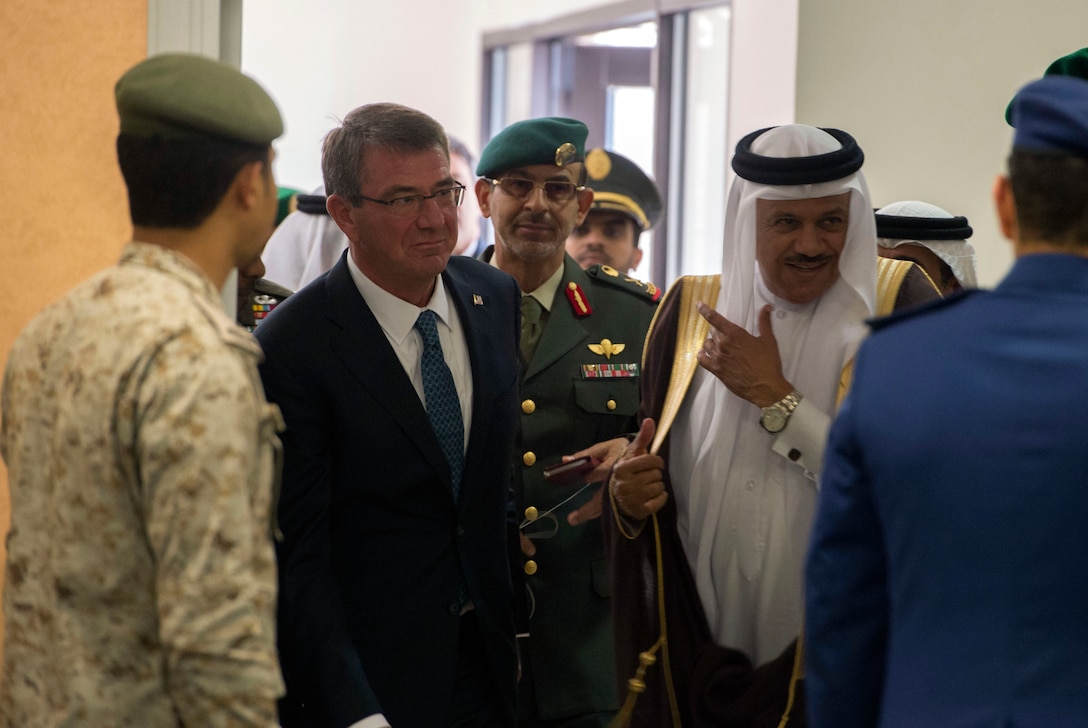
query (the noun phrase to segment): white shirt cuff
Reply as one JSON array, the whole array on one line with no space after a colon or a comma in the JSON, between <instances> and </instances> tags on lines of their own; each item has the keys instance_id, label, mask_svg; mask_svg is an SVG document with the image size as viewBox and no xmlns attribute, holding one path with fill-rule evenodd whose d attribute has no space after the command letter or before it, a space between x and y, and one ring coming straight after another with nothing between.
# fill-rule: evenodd
<instances>
[{"instance_id":1,"label":"white shirt cuff","mask_svg":"<svg viewBox=\"0 0 1088 728\"><path fill-rule=\"evenodd\" d=\"M805 476L815 481L821 470L823 457L831 422L830 416L820 410L804 397L793 412L784 430L776 436L772 450L803 468Z\"/></svg>"}]
</instances>

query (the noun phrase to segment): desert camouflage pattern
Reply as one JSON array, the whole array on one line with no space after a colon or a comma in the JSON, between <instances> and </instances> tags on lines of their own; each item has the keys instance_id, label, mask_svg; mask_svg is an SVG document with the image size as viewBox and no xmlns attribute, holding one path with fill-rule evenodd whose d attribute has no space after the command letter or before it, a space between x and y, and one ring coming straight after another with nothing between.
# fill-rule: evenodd
<instances>
[{"instance_id":1,"label":"desert camouflage pattern","mask_svg":"<svg viewBox=\"0 0 1088 728\"><path fill-rule=\"evenodd\" d=\"M156 246L135 242L126 245L119 264L82 284L37 317L19 337L10 356L3 382L1 451L8 468L12 506L3 604L6 627L0 695L0 726L276 726L275 700L283 691L275 649L276 576L272 538L281 418L278 408L266 402L256 368L261 354L257 342L225 315L215 287L186 258Z\"/></svg>"}]
</instances>

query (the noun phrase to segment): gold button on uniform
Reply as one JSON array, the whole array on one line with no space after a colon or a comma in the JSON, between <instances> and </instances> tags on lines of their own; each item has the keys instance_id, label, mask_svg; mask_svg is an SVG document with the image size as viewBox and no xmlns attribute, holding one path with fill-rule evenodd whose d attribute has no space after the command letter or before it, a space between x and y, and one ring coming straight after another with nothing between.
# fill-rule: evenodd
<instances>
[{"instance_id":1,"label":"gold button on uniform","mask_svg":"<svg viewBox=\"0 0 1088 728\"><path fill-rule=\"evenodd\" d=\"M523 461L524 465L529 466L533 466L537 460L535 453L530 451L523 454Z\"/></svg>"},{"instance_id":2,"label":"gold button on uniform","mask_svg":"<svg viewBox=\"0 0 1088 728\"><path fill-rule=\"evenodd\" d=\"M531 414L535 411L536 407L535 403L532 399L527 399L522 402L521 406L523 413L527 414Z\"/></svg>"},{"instance_id":3,"label":"gold button on uniform","mask_svg":"<svg viewBox=\"0 0 1088 728\"><path fill-rule=\"evenodd\" d=\"M611 399L607 401L606 406L609 411L612 411L616 409L617 405L617 403L613 400Z\"/></svg>"},{"instance_id":4,"label":"gold button on uniform","mask_svg":"<svg viewBox=\"0 0 1088 728\"><path fill-rule=\"evenodd\" d=\"M525 509L524 516L526 520L531 521L535 521L538 517L538 508L530 506Z\"/></svg>"},{"instance_id":5,"label":"gold button on uniform","mask_svg":"<svg viewBox=\"0 0 1088 728\"><path fill-rule=\"evenodd\" d=\"M535 561L530 559L525 562L524 567L524 571L526 575L534 575L537 571L537 565Z\"/></svg>"}]
</instances>

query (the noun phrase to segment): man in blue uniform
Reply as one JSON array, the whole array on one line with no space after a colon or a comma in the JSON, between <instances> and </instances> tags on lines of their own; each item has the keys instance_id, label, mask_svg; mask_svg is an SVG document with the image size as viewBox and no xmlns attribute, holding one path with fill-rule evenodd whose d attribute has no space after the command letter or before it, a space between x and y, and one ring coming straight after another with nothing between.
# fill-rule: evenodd
<instances>
[{"instance_id":1,"label":"man in blue uniform","mask_svg":"<svg viewBox=\"0 0 1088 728\"><path fill-rule=\"evenodd\" d=\"M521 448L515 453L515 489L524 518L522 543L531 617L529 636L518 641L524 673L518 688L522 725L572 728L607 725L618 704L612 641L609 578L599 520L584 521L587 504L600 488L583 484L561 485L546 482L542 470L564 455L635 430L642 346L660 292L608 266L594 266L584 272L563 247L572 229L584 220L594 195L585 185L585 125L572 119L546 118L516 123L498 134L481 153L476 189L482 213L493 221L496 246L484 252L485 259L514 277L522 292Z\"/></svg>"},{"instance_id":2,"label":"man in blue uniform","mask_svg":"<svg viewBox=\"0 0 1088 728\"><path fill-rule=\"evenodd\" d=\"M807 680L811 725L828 728L934 726L1082 726L1088 714L1088 619L1088 529L1088 498L1083 465L1088 399L1088 81L1051 75L1024 87L1011 103L1015 137L1007 175L997 178L994 195L1002 232L1013 241L1017 261L995 291L968 293L879 325L857 356L853 387L831 431L806 575ZM911 374L888 385L890 370Z\"/></svg>"}]
</instances>

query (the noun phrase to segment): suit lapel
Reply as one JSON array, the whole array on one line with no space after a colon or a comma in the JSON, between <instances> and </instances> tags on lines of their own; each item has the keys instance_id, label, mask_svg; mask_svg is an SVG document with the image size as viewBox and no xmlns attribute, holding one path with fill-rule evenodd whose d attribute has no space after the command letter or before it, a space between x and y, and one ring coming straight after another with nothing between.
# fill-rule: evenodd
<instances>
[{"instance_id":1,"label":"suit lapel","mask_svg":"<svg viewBox=\"0 0 1088 728\"><path fill-rule=\"evenodd\" d=\"M442 476L452 500L449 468L420 399L376 319L357 289L348 269L345 253L326 279L326 315L341 331L332 341L332 347L343 366L399 426L407 437L416 444L422 455ZM363 410L359 416L366 416Z\"/></svg>"}]
</instances>

